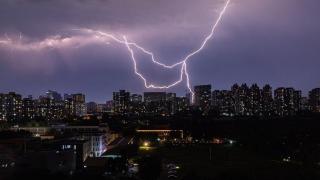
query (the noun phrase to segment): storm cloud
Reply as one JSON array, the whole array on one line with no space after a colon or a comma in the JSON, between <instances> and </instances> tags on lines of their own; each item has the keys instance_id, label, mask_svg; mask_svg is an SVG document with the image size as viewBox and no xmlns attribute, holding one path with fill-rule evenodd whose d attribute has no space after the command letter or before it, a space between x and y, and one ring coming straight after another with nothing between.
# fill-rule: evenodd
<instances>
[{"instance_id":1,"label":"storm cloud","mask_svg":"<svg viewBox=\"0 0 320 180\"><path fill-rule=\"evenodd\" d=\"M189 52L199 47L200 43L209 31L225 1L220 0L66 0L1 0L0 5L0 39L9 40L22 46L32 44L36 45L49 39L54 39L52 46L44 46L41 50L31 49L26 49L0 45L0 91L16 91L25 95L29 94L38 95L49 89L65 92L82 92L88 94L88 99L102 102L111 98L112 92L121 88L134 92L146 91L141 80L134 75L133 68L128 52L123 46L112 41L107 42L101 42L76 31L79 27L105 31L118 36L126 35L131 40L153 52L160 61L171 64L180 60ZM217 29L215 36L200 54L192 58L189 67L192 85L212 83L214 88L218 89L229 88L233 83L254 82L261 84L269 83L275 87L280 86L293 86L305 91L320 85L320 59L320 35L320 23L318 19L320 13L317 8L320 4L318 0L233 0ZM171 82L177 78L179 70L165 71L153 65L147 57L140 57L139 62L139 67L153 82L160 83ZM182 84L177 87L169 90L184 94L186 87ZM57 46L53 43L62 44L64 40L65 46Z\"/></svg>"}]
</instances>

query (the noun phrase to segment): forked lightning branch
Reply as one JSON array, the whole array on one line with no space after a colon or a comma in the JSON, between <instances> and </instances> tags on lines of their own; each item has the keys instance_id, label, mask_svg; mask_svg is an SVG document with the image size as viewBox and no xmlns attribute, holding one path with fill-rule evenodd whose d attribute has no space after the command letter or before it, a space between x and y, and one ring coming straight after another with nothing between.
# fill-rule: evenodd
<instances>
[{"instance_id":1,"label":"forked lightning branch","mask_svg":"<svg viewBox=\"0 0 320 180\"><path fill-rule=\"evenodd\" d=\"M229 4L231 0L227 0L220 12L218 17L212 27L210 32L201 43L200 47L191 52L185 56L185 58L181 60L174 64L165 64L160 61L156 59L153 53L134 42L130 41L125 35L120 38L112 34L106 32L90 29L72 29L86 33L91 36L85 40L89 41L93 38L100 40L100 41L109 42L110 39L118 43L123 44L128 51L133 64L135 74L143 81L145 88L152 89L168 89L173 87L181 83L185 80L187 88L192 96L192 103L194 100L194 93L191 87L190 79L190 75L188 71L188 61L194 56L201 52L207 44L209 40L213 38L216 29L223 16L226 11ZM148 82L148 78L143 75L139 70L137 64L138 59L136 57L136 53L133 49L133 47L145 54L149 56L153 63L163 68L171 69L179 66L180 70L179 78L175 81L169 84L163 85L159 85ZM59 36L48 38L40 42L34 43L21 43L22 36L21 33L19 37L20 43L15 41L5 35L6 38L0 39L0 45L6 45L12 48L27 50L31 49L38 50L43 48L67 45L80 43L84 42L83 39L78 39L74 37L68 38L62 38Z\"/></svg>"}]
</instances>

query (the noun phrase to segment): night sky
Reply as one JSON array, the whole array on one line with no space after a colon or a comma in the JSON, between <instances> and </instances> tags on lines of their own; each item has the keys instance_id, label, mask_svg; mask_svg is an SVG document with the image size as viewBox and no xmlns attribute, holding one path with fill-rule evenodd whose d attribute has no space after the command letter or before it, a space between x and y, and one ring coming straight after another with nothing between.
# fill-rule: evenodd
<instances>
[{"instance_id":1,"label":"night sky","mask_svg":"<svg viewBox=\"0 0 320 180\"><path fill-rule=\"evenodd\" d=\"M15 91L24 95L31 94L35 96L43 94L49 89L64 93L74 93L81 92L87 94L87 101L104 102L112 97L112 92L122 88L135 93L140 93L144 91L154 91L144 89L143 82L134 74L133 67L129 52L124 46L113 41L102 42L87 34L78 31L79 28L87 28L111 33L119 37L126 35L129 40L135 42L153 52L157 58L162 62L171 64L179 61L191 51L199 47L204 37L208 34L220 11L224 4L225 0L0 0L0 92ZM207 84L212 84L214 89L229 89L235 83L246 83L250 84L256 82L261 86L269 82L273 87L286 86L292 86L298 89L302 89L305 95L308 90L320 86L320 19L320 0L233 0L215 32L215 36L201 53L191 59L188 66L192 85ZM179 69L165 70L149 62L150 58L138 53L138 68L153 83L164 84L174 81L179 77ZM186 91L185 82L167 91L177 92L182 96Z\"/></svg>"}]
</instances>

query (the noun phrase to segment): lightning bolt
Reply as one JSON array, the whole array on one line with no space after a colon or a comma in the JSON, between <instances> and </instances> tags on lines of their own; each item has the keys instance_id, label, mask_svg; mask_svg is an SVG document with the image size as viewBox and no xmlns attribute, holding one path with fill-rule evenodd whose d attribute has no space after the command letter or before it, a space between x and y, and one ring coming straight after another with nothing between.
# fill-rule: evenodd
<instances>
[{"instance_id":1,"label":"lightning bolt","mask_svg":"<svg viewBox=\"0 0 320 180\"><path fill-rule=\"evenodd\" d=\"M155 89L168 89L173 87L181 83L185 77L186 83L187 88L191 95L191 101L194 102L194 93L191 87L190 79L190 75L187 68L189 60L194 56L201 52L206 46L209 40L213 38L215 33L216 28L217 28L231 1L232 0L226 0L226 2L219 14L218 18L213 25L209 34L205 38L202 42L199 48L187 54L185 58L178 62L170 65L165 64L155 58L154 54L136 43L128 41L127 37L123 35L122 39L121 39L111 34L101 31L94 30L90 29L72 29L78 31L85 32L92 35L96 39L100 40L108 44L109 44L108 40L112 39L114 41L121 44L125 45L127 49L130 54L133 64L135 73L144 83L145 88L150 89L150 88ZM137 66L137 62L134 51L132 47L134 47L150 57L153 63L167 69L172 69L180 65L180 74L179 79L167 85L156 85L148 82L147 78L142 75L139 71ZM35 49L38 49L62 45L69 43L73 40L76 41L78 40L76 38L72 39L72 38L59 39L57 37L50 39L46 39L42 42L35 44L29 46ZM0 40L0 44L5 44L13 46L13 42L5 33L6 40ZM24 49L20 42L18 48ZM19 39L22 40L22 34L20 33Z\"/></svg>"},{"instance_id":2,"label":"lightning bolt","mask_svg":"<svg viewBox=\"0 0 320 180\"><path fill-rule=\"evenodd\" d=\"M186 79L186 84L188 89L191 94L191 101L194 102L194 93L192 89L189 77L189 73L187 69L187 62L194 56L201 52L206 46L209 40L213 38L216 28L217 28L231 1L232 0L227 0L220 13L216 21L213 25L209 34L205 38L202 42L200 47L190 53L182 60L174 64L169 65L162 63L156 59L153 53L140 46L136 43L128 41L126 37L127 36L123 36L123 40L120 39L111 34L105 33L107 32L98 31L90 29L75 29L78 30L83 31L94 34L98 37L104 37L112 39L118 43L125 44L131 56L132 61L134 66L134 70L135 74L143 80L145 88L150 89L148 88L157 89L168 89L173 87L179 84L183 81L183 77L187 78ZM130 47L133 46L151 57L152 62L164 68L171 69L181 65L180 72L180 76L178 80L168 85L163 85L161 86L152 84L148 84L147 80L138 70L137 65L137 61L135 57L134 50Z\"/></svg>"}]
</instances>

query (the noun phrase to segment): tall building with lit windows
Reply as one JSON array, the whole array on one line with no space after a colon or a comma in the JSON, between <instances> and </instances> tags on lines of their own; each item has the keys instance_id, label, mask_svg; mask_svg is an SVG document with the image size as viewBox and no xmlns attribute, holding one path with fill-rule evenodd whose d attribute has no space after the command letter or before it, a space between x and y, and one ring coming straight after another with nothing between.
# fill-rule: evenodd
<instances>
[{"instance_id":1,"label":"tall building with lit windows","mask_svg":"<svg viewBox=\"0 0 320 180\"><path fill-rule=\"evenodd\" d=\"M262 88L261 97L261 109L262 115L267 116L271 116L273 113L273 98L272 87L270 85L266 85Z\"/></svg>"},{"instance_id":2,"label":"tall building with lit windows","mask_svg":"<svg viewBox=\"0 0 320 180\"><path fill-rule=\"evenodd\" d=\"M143 98L142 95L138 94L132 94L130 97L130 102L137 103L142 103Z\"/></svg>"},{"instance_id":3,"label":"tall building with lit windows","mask_svg":"<svg viewBox=\"0 0 320 180\"><path fill-rule=\"evenodd\" d=\"M36 110L36 106L35 101L31 98L33 97L27 97L29 98L24 98L22 101L22 113L23 119L27 121L29 120L33 120L35 118Z\"/></svg>"},{"instance_id":4,"label":"tall building with lit windows","mask_svg":"<svg viewBox=\"0 0 320 180\"><path fill-rule=\"evenodd\" d=\"M301 111L302 107L302 97L303 99L302 95L302 91L300 90L295 90L294 93L294 97L293 95L294 101L294 106L293 104L294 112L296 113L300 111Z\"/></svg>"},{"instance_id":5,"label":"tall building with lit windows","mask_svg":"<svg viewBox=\"0 0 320 180\"><path fill-rule=\"evenodd\" d=\"M38 100L36 101L37 111L37 116L40 117L41 117L48 121L61 120L63 117L64 119L64 102L49 98L49 97L44 96L40 96Z\"/></svg>"},{"instance_id":6,"label":"tall building with lit windows","mask_svg":"<svg viewBox=\"0 0 320 180\"><path fill-rule=\"evenodd\" d=\"M85 97L85 95L80 93L76 94L65 94L64 97L64 106L65 116L69 117L72 116L80 117L85 115L87 112Z\"/></svg>"},{"instance_id":7,"label":"tall building with lit windows","mask_svg":"<svg viewBox=\"0 0 320 180\"><path fill-rule=\"evenodd\" d=\"M46 94L41 96L36 100L34 101L36 108L36 116L44 119L48 121L59 120L63 119L65 116L65 107L63 99L62 101L62 96L58 92L50 90L49 90L45 93ZM25 99L25 105L26 107L24 111L27 113L28 107L28 102L30 106L30 99Z\"/></svg>"},{"instance_id":8,"label":"tall building with lit windows","mask_svg":"<svg viewBox=\"0 0 320 180\"><path fill-rule=\"evenodd\" d=\"M257 84L253 84L250 88L249 93L249 108L248 112L250 116L251 115L257 116L261 115L262 104L261 103L261 91L258 85Z\"/></svg>"},{"instance_id":9,"label":"tall building with lit windows","mask_svg":"<svg viewBox=\"0 0 320 180\"><path fill-rule=\"evenodd\" d=\"M6 107L6 98L5 94L0 93L0 121L6 121L7 119L6 114L7 116Z\"/></svg>"},{"instance_id":10,"label":"tall building with lit windows","mask_svg":"<svg viewBox=\"0 0 320 180\"><path fill-rule=\"evenodd\" d=\"M172 115L176 113L177 108L176 97L176 93L167 93L166 96L166 102L167 106L168 114L171 114Z\"/></svg>"},{"instance_id":11,"label":"tall building with lit windows","mask_svg":"<svg viewBox=\"0 0 320 180\"><path fill-rule=\"evenodd\" d=\"M142 95L138 94L132 94L130 97L130 103L129 112L136 115L140 115L140 114L144 113L145 109L143 102L143 98Z\"/></svg>"},{"instance_id":12,"label":"tall building with lit windows","mask_svg":"<svg viewBox=\"0 0 320 180\"><path fill-rule=\"evenodd\" d=\"M320 88L318 88L311 90L309 93L309 103L310 107L313 112L318 112L319 114L320 110Z\"/></svg>"},{"instance_id":13,"label":"tall building with lit windows","mask_svg":"<svg viewBox=\"0 0 320 180\"><path fill-rule=\"evenodd\" d=\"M144 92L144 103L146 108L146 112L149 114L157 114L164 115L168 112L167 109L166 102L167 96L166 92Z\"/></svg>"},{"instance_id":14,"label":"tall building with lit windows","mask_svg":"<svg viewBox=\"0 0 320 180\"><path fill-rule=\"evenodd\" d=\"M287 116L294 115L300 110L301 106L301 91L298 91L293 88L285 88L281 87L281 88L276 89L274 95L274 103L275 113L280 116Z\"/></svg>"},{"instance_id":15,"label":"tall building with lit windows","mask_svg":"<svg viewBox=\"0 0 320 180\"><path fill-rule=\"evenodd\" d=\"M250 88L246 85L248 84L242 84L240 87L238 84L234 84L231 89L231 90L235 105L235 114L241 116L247 116L252 114L252 112L250 106Z\"/></svg>"},{"instance_id":16,"label":"tall building with lit windows","mask_svg":"<svg viewBox=\"0 0 320 180\"><path fill-rule=\"evenodd\" d=\"M145 103L158 102L165 102L166 100L166 92L144 92L144 101Z\"/></svg>"},{"instance_id":17,"label":"tall building with lit windows","mask_svg":"<svg viewBox=\"0 0 320 180\"><path fill-rule=\"evenodd\" d=\"M194 97L194 106L198 107L200 110L204 111L208 111L210 109L211 103L211 85L201 85L199 86L195 86L194 89L195 96Z\"/></svg>"},{"instance_id":18,"label":"tall building with lit windows","mask_svg":"<svg viewBox=\"0 0 320 180\"><path fill-rule=\"evenodd\" d=\"M22 120L22 99L21 95L17 94L14 92L10 92L7 94L0 94L0 116L0 120L4 121L13 122L18 122Z\"/></svg>"},{"instance_id":19,"label":"tall building with lit windows","mask_svg":"<svg viewBox=\"0 0 320 180\"><path fill-rule=\"evenodd\" d=\"M286 102L285 99L285 95L286 97L285 92L286 94L285 88L280 87L282 88L277 88L274 92L274 103L275 113L280 116L284 116L286 113L286 106L287 106L285 102Z\"/></svg>"},{"instance_id":20,"label":"tall building with lit windows","mask_svg":"<svg viewBox=\"0 0 320 180\"><path fill-rule=\"evenodd\" d=\"M77 94L72 94L72 96L74 104L74 112L75 116L79 116L80 117L85 115L87 111L86 109L86 105L85 96L84 94L79 93Z\"/></svg>"},{"instance_id":21,"label":"tall building with lit windows","mask_svg":"<svg viewBox=\"0 0 320 180\"><path fill-rule=\"evenodd\" d=\"M188 98L186 97L176 97L176 112L181 112L188 111L190 107L190 102Z\"/></svg>"},{"instance_id":22,"label":"tall building with lit windows","mask_svg":"<svg viewBox=\"0 0 320 180\"><path fill-rule=\"evenodd\" d=\"M129 109L130 101L130 92L128 92L124 90L120 90L119 92L113 92L113 111L117 113L127 113Z\"/></svg>"},{"instance_id":23,"label":"tall building with lit windows","mask_svg":"<svg viewBox=\"0 0 320 180\"><path fill-rule=\"evenodd\" d=\"M232 95L232 91L224 90L214 90L212 93L212 105L214 109L218 110L220 115L225 116L234 116L235 112L233 96Z\"/></svg>"}]
</instances>

